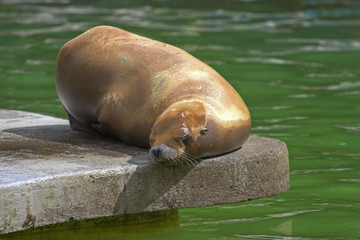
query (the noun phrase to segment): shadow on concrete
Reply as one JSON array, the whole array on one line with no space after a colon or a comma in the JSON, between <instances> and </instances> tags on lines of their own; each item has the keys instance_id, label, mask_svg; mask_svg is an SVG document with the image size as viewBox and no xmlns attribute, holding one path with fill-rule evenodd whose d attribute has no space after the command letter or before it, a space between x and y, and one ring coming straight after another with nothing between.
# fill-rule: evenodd
<instances>
[{"instance_id":1,"label":"shadow on concrete","mask_svg":"<svg viewBox=\"0 0 360 240\"><path fill-rule=\"evenodd\" d=\"M136 168L130 167L121 181L124 185L116 187L110 194L119 194L114 209L113 214L137 213L170 209L176 209L178 199L172 199L165 194L187 175L195 166L187 166L169 167L152 163L148 155L148 150L128 145L115 138L85 133L72 130L68 125L42 125L40 126L14 128L3 130L4 133L16 134L8 138L5 142L0 145L0 150L15 151L22 151L29 155L23 157L38 155L37 156L55 155L60 154L66 158L66 154L93 154L104 155L108 157L124 157L125 154L131 156L131 159L127 161L129 164L136 165Z\"/></svg>"},{"instance_id":2,"label":"shadow on concrete","mask_svg":"<svg viewBox=\"0 0 360 240\"><path fill-rule=\"evenodd\" d=\"M10 139L0 146L0 150L8 150L27 149L32 152L39 154L50 154L69 153L74 154L91 153L103 155L108 155L116 157L124 156L124 154L134 157L128 162L132 164L139 165L147 164L142 161L136 161L136 156L143 156L148 163L150 163L150 158L146 157L148 154L148 149L131 146L115 138L98 134L90 134L72 130L69 125L41 125L38 126L14 128L3 130L5 132L15 134L21 138Z\"/></svg>"},{"instance_id":3,"label":"shadow on concrete","mask_svg":"<svg viewBox=\"0 0 360 240\"><path fill-rule=\"evenodd\" d=\"M176 209L183 203L179 204L179 198L174 197L174 192L178 193L179 189L175 187L179 181L183 180L186 176L195 166L169 167L154 164L152 165L138 167L125 184L122 191L120 192L113 214L139 213L143 212L164 210L169 209ZM168 193L172 192L172 194Z\"/></svg>"}]
</instances>

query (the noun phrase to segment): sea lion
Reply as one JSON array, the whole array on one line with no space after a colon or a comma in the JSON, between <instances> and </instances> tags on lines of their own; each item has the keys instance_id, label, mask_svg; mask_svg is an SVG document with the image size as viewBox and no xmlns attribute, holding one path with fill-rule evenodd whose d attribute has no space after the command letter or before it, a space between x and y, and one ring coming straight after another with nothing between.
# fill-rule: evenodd
<instances>
[{"instance_id":1,"label":"sea lion","mask_svg":"<svg viewBox=\"0 0 360 240\"><path fill-rule=\"evenodd\" d=\"M95 130L103 134L115 136L128 144L144 147L151 147L150 156L154 161L162 163L182 163L192 161L196 159L218 155L232 151L241 147L250 134L251 118L247 107L237 92L226 80L210 67L188 53L174 46L150 39L111 26L99 26L89 30L66 43L61 49L57 58L56 71L56 87L58 95L69 117L71 127L76 130L89 131Z\"/></svg>"}]
</instances>

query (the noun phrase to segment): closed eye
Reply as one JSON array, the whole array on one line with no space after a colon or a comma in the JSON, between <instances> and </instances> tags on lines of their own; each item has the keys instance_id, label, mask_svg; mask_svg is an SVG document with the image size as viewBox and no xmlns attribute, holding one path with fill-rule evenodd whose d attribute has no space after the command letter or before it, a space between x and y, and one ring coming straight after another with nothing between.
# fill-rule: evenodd
<instances>
[{"instance_id":1,"label":"closed eye","mask_svg":"<svg viewBox=\"0 0 360 240\"><path fill-rule=\"evenodd\" d=\"M185 135L181 136L175 138L178 140L184 140L188 138L188 135Z\"/></svg>"},{"instance_id":2,"label":"closed eye","mask_svg":"<svg viewBox=\"0 0 360 240\"><path fill-rule=\"evenodd\" d=\"M205 135L208 130L209 129L204 128L204 129L200 131L200 135Z\"/></svg>"}]
</instances>

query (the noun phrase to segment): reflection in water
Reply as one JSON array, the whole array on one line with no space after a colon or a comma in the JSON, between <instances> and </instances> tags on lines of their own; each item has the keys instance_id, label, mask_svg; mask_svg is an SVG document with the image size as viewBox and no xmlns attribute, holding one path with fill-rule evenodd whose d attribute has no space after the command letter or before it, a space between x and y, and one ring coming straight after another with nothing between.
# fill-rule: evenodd
<instances>
[{"instance_id":1,"label":"reflection in water","mask_svg":"<svg viewBox=\"0 0 360 240\"><path fill-rule=\"evenodd\" d=\"M271 228L269 229L275 232L280 233L281 233L288 236L291 235L292 235L292 219L288 220L287 220L274 227L275 228Z\"/></svg>"}]
</instances>

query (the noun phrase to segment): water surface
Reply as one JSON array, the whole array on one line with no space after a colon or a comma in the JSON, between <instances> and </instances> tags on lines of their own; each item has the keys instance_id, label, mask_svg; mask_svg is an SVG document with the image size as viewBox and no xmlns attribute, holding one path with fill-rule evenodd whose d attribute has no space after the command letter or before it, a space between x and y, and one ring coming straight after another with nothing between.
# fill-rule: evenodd
<instances>
[{"instance_id":1,"label":"water surface","mask_svg":"<svg viewBox=\"0 0 360 240\"><path fill-rule=\"evenodd\" d=\"M229 205L179 210L179 221L124 227L110 225L106 227L70 231L66 232L57 231L35 236L44 239L265 239L360 239L360 29L360 2L353 0L290 0L276 1L254 0L172 1L168 0L136 1L13 0L0 0L0 108L37 112L64 118L65 114L56 95L54 80L55 62L59 50L65 42L93 26L106 24L119 27L144 36L172 44L184 49L210 65L225 77L239 92L249 107L253 121L252 134L279 139L287 143L290 154L291 188L287 193L265 199Z\"/></svg>"}]
</instances>

